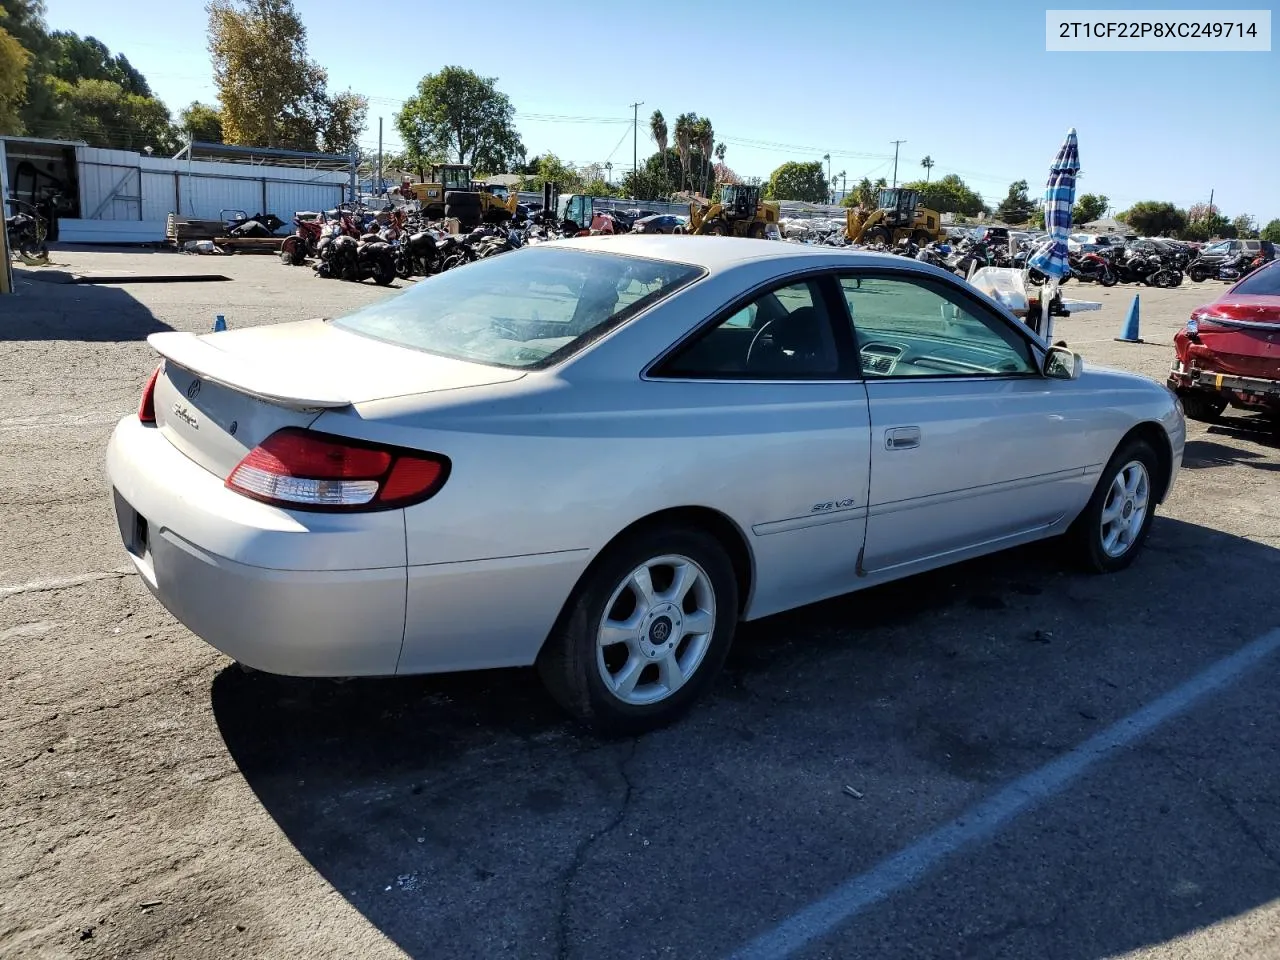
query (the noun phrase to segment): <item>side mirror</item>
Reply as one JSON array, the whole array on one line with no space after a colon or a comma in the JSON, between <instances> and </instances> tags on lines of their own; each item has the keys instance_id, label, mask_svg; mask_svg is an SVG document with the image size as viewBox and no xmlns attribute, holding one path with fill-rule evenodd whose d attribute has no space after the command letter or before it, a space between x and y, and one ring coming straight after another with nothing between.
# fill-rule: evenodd
<instances>
[{"instance_id":1,"label":"side mirror","mask_svg":"<svg viewBox=\"0 0 1280 960\"><path fill-rule=\"evenodd\" d=\"M1083 361L1080 355L1064 347L1056 346L1051 346L1045 355L1042 366L1042 373L1049 378L1065 380L1074 380L1080 377L1083 367Z\"/></svg>"}]
</instances>

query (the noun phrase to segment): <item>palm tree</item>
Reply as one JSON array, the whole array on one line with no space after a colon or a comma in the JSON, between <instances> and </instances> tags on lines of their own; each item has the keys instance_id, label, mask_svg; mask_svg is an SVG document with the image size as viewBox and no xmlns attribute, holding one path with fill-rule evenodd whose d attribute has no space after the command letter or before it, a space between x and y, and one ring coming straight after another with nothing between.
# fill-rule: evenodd
<instances>
[{"instance_id":1,"label":"palm tree","mask_svg":"<svg viewBox=\"0 0 1280 960\"><path fill-rule=\"evenodd\" d=\"M841 200L842 202L847 194L847 173L843 169L835 178L839 178L842 184L842 189L840 190L841 196ZM834 177L833 179L833 188L834 186Z\"/></svg>"},{"instance_id":2,"label":"palm tree","mask_svg":"<svg viewBox=\"0 0 1280 960\"><path fill-rule=\"evenodd\" d=\"M686 189L690 167L692 142L694 133L694 126L697 121L696 114L686 112L679 116L675 124L675 139L681 167L681 176L680 190Z\"/></svg>"},{"instance_id":3,"label":"palm tree","mask_svg":"<svg viewBox=\"0 0 1280 960\"><path fill-rule=\"evenodd\" d=\"M926 171L926 184L929 180L930 172L935 163L930 156L926 155L920 162L920 164Z\"/></svg>"},{"instance_id":4,"label":"palm tree","mask_svg":"<svg viewBox=\"0 0 1280 960\"><path fill-rule=\"evenodd\" d=\"M655 110L650 119L650 132L657 145L662 161L662 167L665 174L667 171L667 151L669 144L668 136L669 132L665 118L660 110Z\"/></svg>"},{"instance_id":5,"label":"palm tree","mask_svg":"<svg viewBox=\"0 0 1280 960\"><path fill-rule=\"evenodd\" d=\"M725 143L721 142L717 144L715 151L715 158L723 164L726 153L726 147Z\"/></svg>"},{"instance_id":6,"label":"palm tree","mask_svg":"<svg viewBox=\"0 0 1280 960\"><path fill-rule=\"evenodd\" d=\"M699 186L706 185L706 195L710 195L714 186L709 182L713 174L713 153L715 145L714 133L711 121L706 117L698 119L694 127L693 144L698 153L702 167L699 178Z\"/></svg>"}]
</instances>

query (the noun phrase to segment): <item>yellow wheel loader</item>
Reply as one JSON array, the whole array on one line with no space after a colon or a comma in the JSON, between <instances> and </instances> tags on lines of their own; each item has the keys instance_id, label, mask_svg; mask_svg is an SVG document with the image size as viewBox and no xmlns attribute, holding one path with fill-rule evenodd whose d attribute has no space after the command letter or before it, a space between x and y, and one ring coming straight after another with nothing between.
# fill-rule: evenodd
<instances>
[{"instance_id":1,"label":"yellow wheel loader","mask_svg":"<svg viewBox=\"0 0 1280 960\"><path fill-rule=\"evenodd\" d=\"M466 227L472 227L482 222L503 222L515 215L519 195L513 190L504 198L489 188L473 181L470 165L443 164L431 166L431 181L409 185L411 192L419 201L426 216L430 218L455 217Z\"/></svg>"},{"instance_id":2,"label":"yellow wheel loader","mask_svg":"<svg viewBox=\"0 0 1280 960\"><path fill-rule=\"evenodd\" d=\"M690 212L687 232L692 234L766 238L768 224L778 225L780 216L780 205L776 202L760 200L761 188L757 186L722 184L720 201L707 204L695 202L690 204Z\"/></svg>"},{"instance_id":3,"label":"yellow wheel loader","mask_svg":"<svg viewBox=\"0 0 1280 960\"><path fill-rule=\"evenodd\" d=\"M879 243L891 247L904 238L909 238L920 246L944 237L940 214L936 211L919 206L919 194L915 190L896 188L880 190L877 210L865 215L852 208L847 211L845 235L849 242L871 245Z\"/></svg>"}]
</instances>

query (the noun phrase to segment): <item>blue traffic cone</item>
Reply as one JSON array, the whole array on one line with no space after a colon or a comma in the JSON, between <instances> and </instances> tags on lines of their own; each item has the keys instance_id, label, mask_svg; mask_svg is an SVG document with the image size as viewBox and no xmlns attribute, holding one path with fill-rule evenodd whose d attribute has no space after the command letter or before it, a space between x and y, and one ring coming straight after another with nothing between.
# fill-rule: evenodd
<instances>
[{"instance_id":1,"label":"blue traffic cone","mask_svg":"<svg viewBox=\"0 0 1280 960\"><path fill-rule=\"evenodd\" d=\"M213 328L213 332L221 332L227 329L226 321L223 315L216 315L215 322Z\"/></svg>"},{"instance_id":2,"label":"blue traffic cone","mask_svg":"<svg viewBox=\"0 0 1280 960\"><path fill-rule=\"evenodd\" d=\"M1129 309L1121 335L1113 339L1120 342L1145 343L1139 335L1139 297L1136 293Z\"/></svg>"}]
</instances>

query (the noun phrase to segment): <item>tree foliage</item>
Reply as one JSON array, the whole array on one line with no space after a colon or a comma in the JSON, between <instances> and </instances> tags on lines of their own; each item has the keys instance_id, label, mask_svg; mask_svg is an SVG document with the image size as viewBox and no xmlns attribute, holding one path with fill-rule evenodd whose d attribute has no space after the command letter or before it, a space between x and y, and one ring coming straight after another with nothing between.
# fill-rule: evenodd
<instances>
[{"instance_id":1,"label":"tree foliage","mask_svg":"<svg viewBox=\"0 0 1280 960\"><path fill-rule=\"evenodd\" d=\"M49 33L44 20L44 5L38 0L0 0L0 129L41 137L84 140L92 145L124 149L139 149L147 145L160 152L168 151L176 141L167 107L153 96L145 77L121 54L114 54L99 40L64 31Z\"/></svg>"},{"instance_id":2,"label":"tree foliage","mask_svg":"<svg viewBox=\"0 0 1280 960\"><path fill-rule=\"evenodd\" d=\"M1078 197L1072 211L1072 224L1081 224L1091 222L1100 218L1104 215L1109 204L1109 198L1103 195L1089 193ZM1043 213L1040 219L1043 223Z\"/></svg>"},{"instance_id":3,"label":"tree foliage","mask_svg":"<svg viewBox=\"0 0 1280 960\"><path fill-rule=\"evenodd\" d=\"M212 143L224 142L220 110L216 106L194 101L179 113L178 125L184 136L189 132L192 138L197 141Z\"/></svg>"},{"instance_id":4,"label":"tree foliage","mask_svg":"<svg viewBox=\"0 0 1280 960\"><path fill-rule=\"evenodd\" d=\"M508 96L496 89L496 78L486 78L460 66L448 66L436 73L423 77L414 96L408 99L394 120L410 158L444 155L452 162L467 163L492 171L509 171L524 162L525 148L514 125L515 110Z\"/></svg>"},{"instance_id":5,"label":"tree foliage","mask_svg":"<svg viewBox=\"0 0 1280 960\"><path fill-rule=\"evenodd\" d=\"M764 189L764 194L767 199L778 200L790 200L814 203L824 203L828 197L828 185L822 161L808 162L789 161L781 165L773 171Z\"/></svg>"},{"instance_id":6,"label":"tree foliage","mask_svg":"<svg viewBox=\"0 0 1280 960\"><path fill-rule=\"evenodd\" d=\"M1253 216L1246 214L1240 214L1231 220L1231 224L1235 231L1237 237L1243 239L1254 239L1258 237L1253 225Z\"/></svg>"},{"instance_id":7,"label":"tree foliage","mask_svg":"<svg viewBox=\"0 0 1280 960\"><path fill-rule=\"evenodd\" d=\"M1172 203L1148 200L1136 203L1129 210L1117 215L1118 219L1128 224L1134 231L1145 236L1154 236L1177 233L1187 226L1187 214Z\"/></svg>"},{"instance_id":8,"label":"tree foliage","mask_svg":"<svg viewBox=\"0 0 1280 960\"><path fill-rule=\"evenodd\" d=\"M27 86L27 69L32 56L11 33L3 27L8 15L0 8L0 130L14 130L19 128L20 122L19 109L26 100Z\"/></svg>"},{"instance_id":9,"label":"tree foliage","mask_svg":"<svg viewBox=\"0 0 1280 960\"><path fill-rule=\"evenodd\" d=\"M1267 240L1274 242L1280 242L1280 219L1273 219L1266 224L1260 232L1260 239Z\"/></svg>"},{"instance_id":10,"label":"tree foliage","mask_svg":"<svg viewBox=\"0 0 1280 960\"><path fill-rule=\"evenodd\" d=\"M1029 217L1034 206L1028 194L1028 184L1026 180L1019 180L1011 184L1005 197L995 211L995 216L1005 223L1017 224L1024 223Z\"/></svg>"},{"instance_id":11,"label":"tree foliage","mask_svg":"<svg viewBox=\"0 0 1280 960\"><path fill-rule=\"evenodd\" d=\"M73 32L57 31L49 35L49 74L72 85L82 80L101 80L117 84L125 94L151 98L153 94L144 76L132 66L124 54L112 54L105 44L91 36L82 38Z\"/></svg>"},{"instance_id":12,"label":"tree foliage","mask_svg":"<svg viewBox=\"0 0 1280 960\"><path fill-rule=\"evenodd\" d=\"M228 143L281 148L346 152L366 125L367 98L348 92L331 97L327 91L328 72L307 56L306 30L291 0L211 0L206 8L209 19L209 46L221 108L220 113L224 137Z\"/></svg>"},{"instance_id":13,"label":"tree foliage","mask_svg":"<svg viewBox=\"0 0 1280 960\"><path fill-rule=\"evenodd\" d=\"M987 210L981 196L971 189L958 175L948 174L936 181L915 181L901 185L905 188L918 190L920 197L920 205L944 213L960 213L969 216L975 216ZM873 199L869 208L873 209L878 199ZM862 183L857 192L861 195ZM883 178L880 182L881 189L884 184Z\"/></svg>"},{"instance_id":14,"label":"tree foliage","mask_svg":"<svg viewBox=\"0 0 1280 960\"><path fill-rule=\"evenodd\" d=\"M54 90L62 117L59 123L59 136L70 139L80 139L92 144L113 149L142 151L148 146L161 155L169 155L176 151L178 142L167 107L157 99L128 92L116 82L100 79L83 79L73 84L59 79L54 81Z\"/></svg>"}]
</instances>

